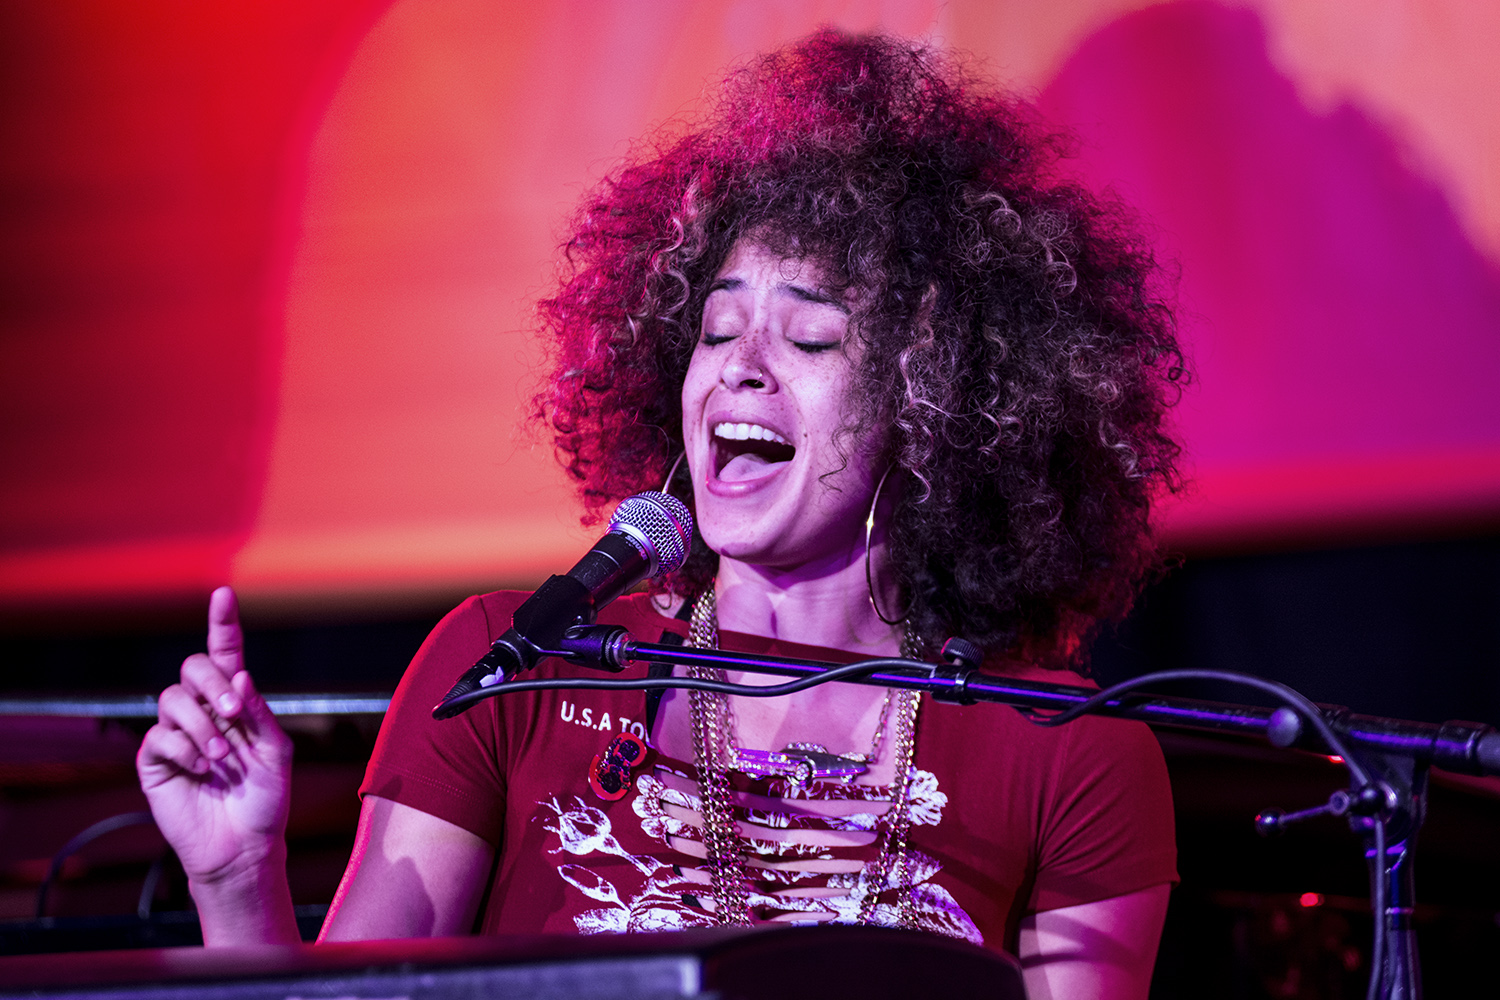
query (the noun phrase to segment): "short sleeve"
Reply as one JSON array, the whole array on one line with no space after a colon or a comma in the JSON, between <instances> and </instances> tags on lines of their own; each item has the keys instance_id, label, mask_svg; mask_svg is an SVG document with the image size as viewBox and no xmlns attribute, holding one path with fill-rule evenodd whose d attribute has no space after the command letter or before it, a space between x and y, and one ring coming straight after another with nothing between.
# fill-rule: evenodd
<instances>
[{"instance_id":1,"label":"short sleeve","mask_svg":"<svg viewBox=\"0 0 1500 1000\"><path fill-rule=\"evenodd\" d=\"M1066 739L1061 743L1043 816L1036 876L1027 910L1037 912L1102 900L1177 880L1174 816L1170 784L1159 744L1145 724L1112 719L1084 718L1063 726Z\"/></svg>"},{"instance_id":2,"label":"short sleeve","mask_svg":"<svg viewBox=\"0 0 1500 1000\"><path fill-rule=\"evenodd\" d=\"M493 698L450 720L434 720L430 712L457 680L490 647L493 611L482 598L472 597L446 615L427 638L403 676L381 728L360 792L399 802L462 827L497 847L501 837L506 786L504 735Z\"/></svg>"}]
</instances>

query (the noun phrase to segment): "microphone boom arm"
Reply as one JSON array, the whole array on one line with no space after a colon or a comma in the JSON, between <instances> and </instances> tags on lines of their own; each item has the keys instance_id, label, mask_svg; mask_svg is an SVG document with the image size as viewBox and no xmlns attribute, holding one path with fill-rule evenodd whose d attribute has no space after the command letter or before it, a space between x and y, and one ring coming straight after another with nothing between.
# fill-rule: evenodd
<instances>
[{"instance_id":1,"label":"microphone boom arm","mask_svg":"<svg viewBox=\"0 0 1500 1000\"><path fill-rule=\"evenodd\" d=\"M1350 789L1337 804L1303 814L1333 811L1347 816L1351 829L1363 835L1370 872L1374 930L1367 996L1421 1000L1421 984L1414 927L1410 918L1415 899L1411 865L1412 847L1425 813L1427 769L1432 765L1468 775L1500 775L1500 733L1488 725L1466 722L1427 723L1357 715L1342 707L1316 705L1292 688L1251 675L1209 670L1173 670L1143 675L1102 690L1007 678L979 671L982 652L967 642L951 638L943 648L944 664L894 658L871 659L847 665L635 641L623 627L594 625L590 622L567 628L545 649L532 645L528 667L546 656L614 672L641 661L681 666L707 666L792 677L786 683L763 686L672 676L623 679L580 677L494 682L480 689L453 692L432 711L435 718L448 718L493 695L543 689L608 689L693 688L754 697L777 697L833 680L926 691L936 700L967 705L983 701L1011 705L1038 726L1061 725L1088 712L1140 721L1151 725L1263 736L1275 746L1304 748L1341 757L1350 777ZM1183 680L1226 680L1273 695L1283 704L1277 709L1142 693L1144 685ZM1264 813L1255 821L1262 834L1302 816Z\"/></svg>"},{"instance_id":2,"label":"microphone boom arm","mask_svg":"<svg viewBox=\"0 0 1500 1000\"><path fill-rule=\"evenodd\" d=\"M1180 670L1149 673L1103 690L1009 678L980 671L974 662L961 658L942 664L896 658L871 659L848 665L636 641L625 629L609 626L566 628L549 650L534 646L528 668L547 656L614 672L636 662L711 667L796 678L803 683L770 687L728 684L673 677L626 680L583 678L501 682L447 698L434 709L434 718L447 718L493 695L551 688L621 689L699 688L755 697L777 697L833 680L885 687L924 690L940 701L971 705L981 701L1010 705L1041 724L1056 724L1086 713L1133 719L1155 726L1263 736L1278 747L1294 747L1343 756L1356 772L1364 770L1343 745L1345 741L1373 752L1409 757L1458 773L1500 776L1500 733L1486 724L1454 721L1437 724L1355 714L1340 706L1317 706L1289 687L1251 675L1205 670ZM1145 685L1184 680L1223 680L1263 690L1297 711L1138 692ZM484 664L507 639L503 635L480 664Z\"/></svg>"}]
</instances>

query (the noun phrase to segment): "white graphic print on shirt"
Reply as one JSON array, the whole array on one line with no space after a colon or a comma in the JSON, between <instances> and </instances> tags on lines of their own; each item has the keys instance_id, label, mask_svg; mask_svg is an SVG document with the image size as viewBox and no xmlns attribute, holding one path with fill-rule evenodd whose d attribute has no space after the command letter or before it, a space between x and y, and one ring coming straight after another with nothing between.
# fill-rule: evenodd
<instances>
[{"instance_id":1,"label":"white graphic print on shirt","mask_svg":"<svg viewBox=\"0 0 1500 1000\"><path fill-rule=\"evenodd\" d=\"M756 912L773 914L769 919L788 923L857 922L867 896L896 886L900 873L891 870L876 886L870 865L845 856L850 848L869 845L881 834L881 819L890 808L889 789L818 782L805 789L779 781L776 796L737 795L741 829L750 850L748 903ZM621 846L604 811L577 797L566 807L554 797L537 805L549 814L543 828L558 837L558 845L549 852L582 858L602 853L626 860L645 878L638 891L625 898L619 887L584 865L570 862L558 866L559 877L589 900L604 905L578 915L574 922L581 933L673 930L714 925L712 888L707 870L670 863L649 854L631 854ZM631 806L644 832L671 852L704 858L699 827L700 805L692 779L658 766L657 773L638 776ZM974 922L946 889L930 880L942 869L936 859L909 847L905 869L916 927L982 945L983 939ZM931 771L915 770L906 807L911 826L937 826L948 800ZM900 917L896 906L884 902L874 905L869 919L876 925L895 925ZM867 801L871 811L856 811Z\"/></svg>"}]
</instances>

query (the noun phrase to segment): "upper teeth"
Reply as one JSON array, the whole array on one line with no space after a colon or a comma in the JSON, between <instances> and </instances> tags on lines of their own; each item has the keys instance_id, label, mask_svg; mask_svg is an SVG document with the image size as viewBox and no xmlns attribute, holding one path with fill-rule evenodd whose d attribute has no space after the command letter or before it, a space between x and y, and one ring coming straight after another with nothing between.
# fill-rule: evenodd
<instances>
[{"instance_id":1,"label":"upper teeth","mask_svg":"<svg viewBox=\"0 0 1500 1000\"><path fill-rule=\"evenodd\" d=\"M762 439L789 446L789 442L781 435L770 429L757 424L724 422L714 426L713 431L715 437L732 440Z\"/></svg>"}]
</instances>

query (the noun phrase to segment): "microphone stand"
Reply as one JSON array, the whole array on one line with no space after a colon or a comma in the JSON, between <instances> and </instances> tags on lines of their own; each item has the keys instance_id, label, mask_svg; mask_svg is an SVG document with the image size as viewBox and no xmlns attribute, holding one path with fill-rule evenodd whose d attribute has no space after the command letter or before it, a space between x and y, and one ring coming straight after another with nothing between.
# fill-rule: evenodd
<instances>
[{"instance_id":1,"label":"microphone stand","mask_svg":"<svg viewBox=\"0 0 1500 1000\"><path fill-rule=\"evenodd\" d=\"M1146 674L1103 690L1007 678L979 671L983 652L963 639L949 639L937 664L898 658L872 659L846 665L638 641L618 626L589 625L569 629L543 655L615 673L638 662L734 670L791 677L789 682L764 687L684 677L511 679L478 690L452 695L434 708L434 717L448 718L491 696L530 690L688 688L755 697L782 697L830 680L923 691L942 702L971 705L981 701L1010 705L1035 724L1052 727L1089 713L1142 721L1150 725L1264 737L1278 748L1296 747L1339 756L1350 772L1350 791L1336 791L1325 805L1288 814L1268 810L1256 817L1257 830L1266 835L1316 815L1342 815L1365 840L1375 927L1368 998L1421 1000L1421 985L1412 913L1414 908L1413 849L1425 813L1428 769L1433 766L1473 775L1500 775L1500 732L1485 724L1464 722L1426 723L1353 714L1345 707L1316 705L1290 687L1246 674L1205 670L1175 670ZM1276 709L1144 693L1141 686L1181 680L1222 680L1269 693L1283 704Z\"/></svg>"}]
</instances>

